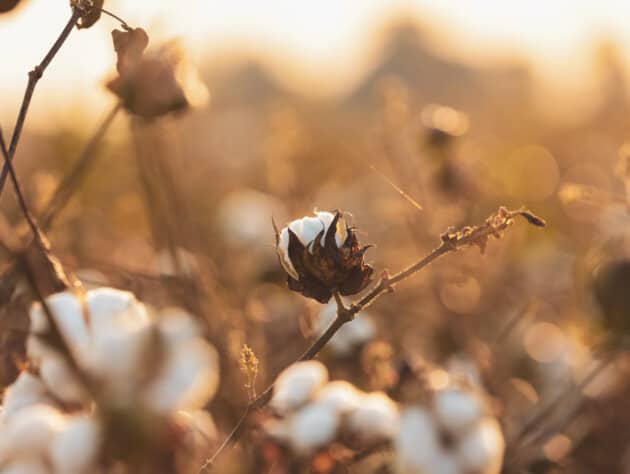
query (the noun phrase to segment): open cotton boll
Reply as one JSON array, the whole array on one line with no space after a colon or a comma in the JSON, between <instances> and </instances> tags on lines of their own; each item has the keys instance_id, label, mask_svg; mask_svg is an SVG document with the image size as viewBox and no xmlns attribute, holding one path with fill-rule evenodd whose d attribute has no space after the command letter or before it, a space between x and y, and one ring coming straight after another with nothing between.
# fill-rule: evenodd
<instances>
[{"instance_id":1,"label":"open cotton boll","mask_svg":"<svg viewBox=\"0 0 630 474\"><path fill-rule=\"evenodd\" d=\"M480 422L461 440L457 447L457 455L463 471L467 473L482 474L499 474L501 470L505 444L503 436L498 422L492 418L485 418Z\"/></svg>"},{"instance_id":2,"label":"open cotton boll","mask_svg":"<svg viewBox=\"0 0 630 474\"><path fill-rule=\"evenodd\" d=\"M462 435L476 423L484 413L484 410L481 402L473 393L457 389L446 389L435 393L434 408L436 417L441 426L454 436Z\"/></svg>"},{"instance_id":3,"label":"open cotton boll","mask_svg":"<svg viewBox=\"0 0 630 474\"><path fill-rule=\"evenodd\" d=\"M19 410L26 407L37 404L47 404L51 403L51 399L47 395L47 391L46 387L40 378L24 370L18 377L14 383L9 387L5 391L2 402L2 410L0 414L0 422L4 424L15 413Z\"/></svg>"},{"instance_id":4,"label":"open cotton boll","mask_svg":"<svg viewBox=\"0 0 630 474\"><path fill-rule=\"evenodd\" d=\"M273 395L270 404L272 408L281 413L286 413L296 409L311 399L319 388L327 382L328 378L328 372L325 366L321 363L317 361L306 361L295 363L283 370L278 376L274 385Z\"/></svg>"},{"instance_id":5,"label":"open cotton boll","mask_svg":"<svg viewBox=\"0 0 630 474\"><path fill-rule=\"evenodd\" d=\"M281 264L290 276L299 281L299 276L292 263L288 253L289 241L289 229L293 232L302 244L307 247L312 243L319 233L324 233L320 242L323 248L325 240L324 237L334 218L334 213L320 211L316 213L315 217L305 217L292 221L285 227L279 233L277 249L280 259ZM344 243L347 237L347 231L343 219L340 219L335 234L335 240L337 247L341 247Z\"/></svg>"},{"instance_id":6,"label":"open cotton boll","mask_svg":"<svg viewBox=\"0 0 630 474\"><path fill-rule=\"evenodd\" d=\"M305 406L292 416L290 420L290 438L291 444L295 452L305 455L310 454L319 448L327 445L335 439L340 422L339 414L333 406L316 402Z\"/></svg>"},{"instance_id":7,"label":"open cotton boll","mask_svg":"<svg viewBox=\"0 0 630 474\"><path fill-rule=\"evenodd\" d=\"M351 354L353 350L370 341L376 336L376 326L372 318L366 312L359 312L353 320L343 325L330 340L328 344L334 354L341 356L345 356ZM317 329L320 334L324 333L328 327L336 318L337 310L336 301L332 300L318 314Z\"/></svg>"},{"instance_id":8,"label":"open cotton boll","mask_svg":"<svg viewBox=\"0 0 630 474\"><path fill-rule=\"evenodd\" d=\"M154 326L147 321L129 318L119 318L108 325L101 323L99 331L94 333L90 351L87 355L91 371L99 379L106 383L109 394L119 398L132 396L137 386L135 382L144 371L148 355L154 341Z\"/></svg>"},{"instance_id":9,"label":"open cotton boll","mask_svg":"<svg viewBox=\"0 0 630 474\"><path fill-rule=\"evenodd\" d=\"M48 390L57 398L67 403L79 403L85 400L87 396L77 379L75 375L65 361L59 355L55 354L44 358L40 365L40 375Z\"/></svg>"},{"instance_id":10,"label":"open cotton boll","mask_svg":"<svg viewBox=\"0 0 630 474\"><path fill-rule=\"evenodd\" d=\"M97 460L100 444L100 428L95 419L85 416L79 416L69 419L64 429L55 435L51 445L49 453L51 462L54 467L56 473L88 474L94 472L94 465Z\"/></svg>"},{"instance_id":11,"label":"open cotton boll","mask_svg":"<svg viewBox=\"0 0 630 474\"><path fill-rule=\"evenodd\" d=\"M197 409L205 405L215 393L219 380L218 356L215 349L203 339L197 339L185 343L180 346L166 346L165 359L158 374L145 391L145 399L149 406L158 412L169 413L178 409Z\"/></svg>"},{"instance_id":12,"label":"open cotton boll","mask_svg":"<svg viewBox=\"0 0 630 474\"><path fill-rule=\"evenodd\" d=\"M72 346L84 346L88 340L88 330L81 302L72 292L66 291L53 294L46 298L46 303L55 321L68 344ZM30 331L31 335L27 344L28 356L39 359L55 351L37 337L37 335L45 334L48 329L48 320L43 307L40 303L34 303L29 312L31 324Z\"/></svg>"},{"instance_id":13,"label":"open cotton boll","mask_svg":"<svg viewBox=\"0 0 630 474\"><path fill-rule=\"evenodd\" d=\"M94 290L88 291L86 295L86 302L89 313L90 323L93 332L97 332L102 324L109 325L113 319L124 318L124 319L145 321L149 318L144 305L138 301L132 293L112 288L103 287Z\"/></svg>"},{"instance_id":14,"label":"open cotton boll","mask_svg":"<svg viewBox=\"0 0 630 474\"><path fill-rule=\"evenodd\" d=\"M336 413L343 414L348 413L357 408L361 400L363 394L351 384L345 381L334 381L328 383L318 390L316 396L316 403L331 407Z\"/></svg>"},{"instance_id":15,"label":"open cotton boll","mask_svg":"<svg viewBox=\"0 0 630 474\"><path fill-rule=\"evenodd\" d=\"M434 462L434 458L438 455L441 449L438 432L430 414L420 407L414 407L403 410L400 419L400 427L395 439L397 474L411 474L432 473L429 469Z\"/></svg>"},{"instance_id":16,"label":"open cotton boll","mask_svg":"<svg viewBox=\"0 0 630 474\"><path fill-rule=\"evenodd\" d=\"M18 461L11 464L2 468L2 474L50 474L50 472L43 460L39 459L35 459L31 458Z\"/></svg>"},{"instance_id":17,"label":"open cotton boll","mask_svg":"<svg viewBox=\"0 0 630 474\"><path fill-rule=\"evenodd\" d=\"M399 411L397 405L387 395L382 392L373 392L362 396L358 407L350 413L347 420L350 431L360 440L367 443L390 439L397 433L399 421Z\"/></svg>"},{"instance_id":18,"label":"open cotton boll","mask_svg":"<svg viewBox=\"0 0 630 474\"><path fill-rule=\"evenodd\" d=\"M23 458L31 458L45 453L57 433L64 429L67 421L65 416L56 409L48 405L38 405L23 408L14 414L3 427L0 433L0 464Z\"/></svg>"},{"instance_id":19,"label":"open cotton boll","mask_svg":"<svg viewBox=\"0 0 630 474\"><path fill-rule=\"evenodd\" d=\"M179 308L166 308L159 313L159 329L162 336L171 344L177 344L201 336L201 330L199 325L189 313Z\"/></svg>"}]
</instances>

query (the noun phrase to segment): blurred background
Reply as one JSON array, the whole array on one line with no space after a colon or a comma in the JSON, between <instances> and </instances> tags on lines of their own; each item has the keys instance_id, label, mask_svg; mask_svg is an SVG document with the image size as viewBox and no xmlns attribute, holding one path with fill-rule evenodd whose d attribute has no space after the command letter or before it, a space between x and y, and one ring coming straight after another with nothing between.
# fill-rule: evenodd
<instances>
[{"instance_id":1,"label":"blurred background","mask_svg":"<svg viewBox=\"0 0 630 474\"><path fill-rule=\"evenodd\" d=\"M237 361L242 343L249 344L261 361L259 387L292 361L317 333L321 306L289 292L275 253L272 216L279 225L317 210L347 210L362 242L375 244L367 259L378 269L397 271L439 245L439 235L449 227L479 224L501 205L529 208L548 221L544 232L519 223L500 241L491 241L484 256L473 248L449 255L369 309L375 328L359 347L323 354L334 377L346 377L364 388L387 389L391 380L378 371L418 356L438 364L469 363L479 370L496 402L508 440L514 437L539 406L559 393L567 397L557 417L513 464L537 472L630 472L630 422L626 408L630 360L621 349L586 388L579 383L601 359L600 348L609 331L593 305L588 282L593 269L604 260L626 257L630 249L630 149L629 140L630 2L619 0L494 1L488 0L237 1L192 0L172 2L110 0L105 8L148 32L151 49L175 38L196 72L196 88L206 88L198 107L149 121L120 112L90 157L94 157L68 202L48 228L54 251L87 284L104 284L129 289L153 306L183 305L207 322L208 336L222 353L222 390L210 407L221 430L229 430L247 399ZM105 16L91 29L74 32L39 84L16 158L17 170L36 214L44 216L56 189L76 166L87 142L118 99L104 86L117 72L110 31L119 25ZM0 18L0 97L0 123L8 134L16 117L26 79L70 15L65 0L24 0L16 10ZM0 203L0 232L8 233L23 224L11 191L6 190ZM8 348L2 377L12 379L20 332L3 335ZM10 326L17 329L26 323L15 315Z\"/></svg>"}]
</instances>

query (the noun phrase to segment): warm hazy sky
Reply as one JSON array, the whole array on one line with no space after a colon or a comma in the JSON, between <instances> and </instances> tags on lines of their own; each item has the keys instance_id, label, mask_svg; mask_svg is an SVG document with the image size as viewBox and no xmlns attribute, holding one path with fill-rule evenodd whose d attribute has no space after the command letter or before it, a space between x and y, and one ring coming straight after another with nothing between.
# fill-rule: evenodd
<instances>
[{"instance_id":1,"label":"warm hazy sky","mask_svg":"<svg viewBox=\"0 0 630 474\"><path fill-rule=\"evenodd\" d=\"M258 0L108 0L105 5L132 24L146 27L154 39L179 36L198 60L208 53L216 54L236 46L266 55L297 89L334 93L350 88L369 64L374 37L369 35L376 25L403 12L425 23L439 38L438 44L450 54L472 61L496 60L516 54L529 58L541 78L568 81L554 90L566 93L588 89L588 53L592 39L606 36L619 40L627 54L630 49L630 0ZM116 24L105 18L94 29L73 32L68 43L50 68L37 93L35 109L39 123L48 118L60 119L90 98L101 106L108 100L101 87L103 78L113 67L114 59L110 44L109 32ZM28 71L40 58L68 18L68 0L23 0L28 3L16 13L0 18L0 55L3 66L0 70L0 90L3 96L0 118L14 115Z\"/></svg>"}]
</instances>

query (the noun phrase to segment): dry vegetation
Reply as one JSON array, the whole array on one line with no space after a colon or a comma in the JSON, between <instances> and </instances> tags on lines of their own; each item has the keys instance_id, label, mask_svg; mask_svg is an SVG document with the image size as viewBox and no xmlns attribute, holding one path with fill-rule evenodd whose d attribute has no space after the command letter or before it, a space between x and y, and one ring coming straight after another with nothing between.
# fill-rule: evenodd
<instances>
[{"instance_id":1,"label":"dry vegetation","mask_svg":"<svg viewBox=\"0 0 630 474\"><path fill-rule=\"evenodd\" d=\"M577 126L547 124L530 103L533 86L525 68L475 69L445 61L429 52L412 26L394 28L380 64L349 97L334 103L312 101L286 92L253 63L227 72L208 65L199 78L175 44L153 45L147 33L102 10L103 1L73 0L67 27L40 65L30 73L25 100L11 136L5 123L1 143L6 166L0 181L2 273L0 277L0 385L6 388L0 420L0 472L14 473L130 472L479 474L518 473L622 473L630 471L629 362L623 337L629 330L630 145L626 145L629 104L614 47L602 47L596 60L605 87L601 107ZM112 108L88 137L82 125L41 137L28 132L28 104L51 61L68 36L81 35L96 21L113 21L113 44L118 60L105 84L112 93ZM16 2L0 1L0 12L11 10Z\"/></svg>"}]
</instances>

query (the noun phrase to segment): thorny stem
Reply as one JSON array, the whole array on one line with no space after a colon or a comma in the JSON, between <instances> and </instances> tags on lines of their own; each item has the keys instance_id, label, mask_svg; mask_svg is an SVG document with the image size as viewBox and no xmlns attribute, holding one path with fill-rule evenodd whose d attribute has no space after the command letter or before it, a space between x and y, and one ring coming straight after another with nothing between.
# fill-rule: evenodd
<instances>
[{"instance_id":1,"label":"thorny stem","mask_svg":"<svg viewBox=\"0 0 630 474\"><path fill-rule=\"evenodd\" d=\"M340 328L346 323L352 320L355 315L371 304L383 294L392 292L395 285L412 276L444 254L454 251L463 246L478 245L483 249L487 238L491 236L497 236L504 230L511 225L515 216L520 216L524 218L530 223L537 226L544 226L546 222L524 209L511 211L501 207L498 213L487 219L484 225L471 228L465 228L456 232L447 232L441 236L442 243L425 257L392 276L385 271L378 282L368 294L349 307L345 306L338 292L333 292L337 307L337 316L327 329L312 344L299 358L298 361L310 360L317 355ZM199 473L210 472L219 456L231 445L240 439L249 415L253 410L263 407L270 400L274 386L273 382L258 397L249 403L233 429L212 456L207 459L200 469Z\"/></svg>"},{"instance_id":2,"label":"thorny stem","mask_svg":"<svg viewBox=\"0 0 630 474\"><path fill-rule=\"evenodd\" d=\"M42 228L47 229L50 227L53 221L64 208L81 183L89 168L97 158L97 148L109 128L119 112L122 108L122 103L118 102L110 111L90 139L84 148L69 174L66 175L56 189L46 208L42 217Z\"/></svg>"},{"instance_id":3,"label":"thorny stem","mask_svg":"<svg viewBox=\"0 0 630 474\"><path fill-rule=\"evenodd\" d=\"M35 88L48 66L60 49L70 34L81 15L79 9L73 8L71 16L66 25L57 39L42 61L29 72L28 76L29 78L13 133L8 151L8 156L9 162L13 160L21 134ZM8 163L5 163L0 174L0 196L3 190L9 170Z\"/></svg>"}]
</instances>

